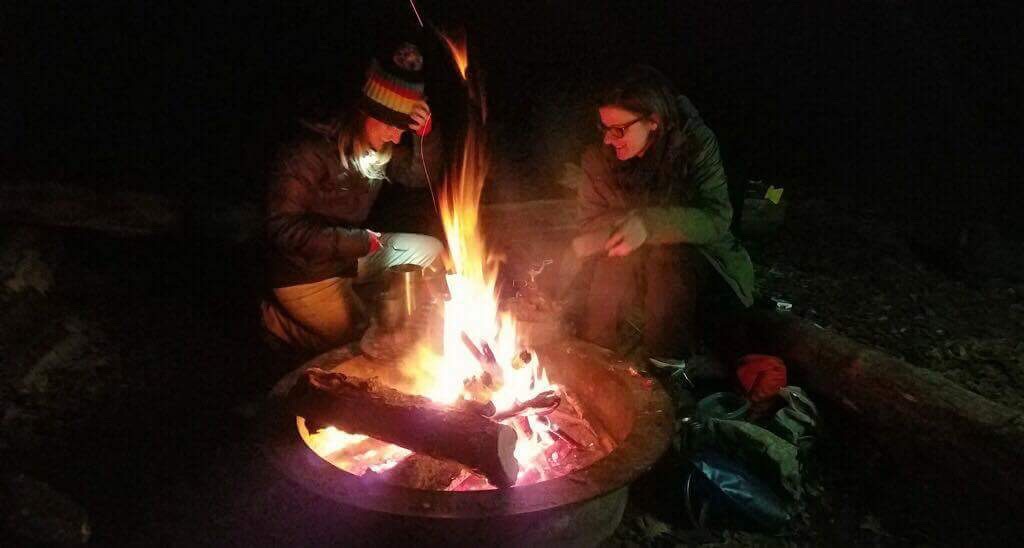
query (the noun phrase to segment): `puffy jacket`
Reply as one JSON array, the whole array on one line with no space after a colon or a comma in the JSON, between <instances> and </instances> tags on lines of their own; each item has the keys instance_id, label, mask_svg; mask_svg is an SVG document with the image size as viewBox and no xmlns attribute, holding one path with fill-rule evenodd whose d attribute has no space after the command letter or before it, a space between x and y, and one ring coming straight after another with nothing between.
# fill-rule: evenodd
<instances>
[{"instance_id":1,"label":"puffy jacket","mask_svg":"<svg viewBox=\"0 0 1024 548\"><path fill-rule=\"evenodd\" d=\"M628 189L623 183L621 165L608 146L594 145L584 152L581 165L586 175L579 189L578 204L579 226L582 233L609 227L631 211L638 210L649 232L647 243L652 245L684 243L696 246L722 276L746 307L753 303L753 265L746 251L729 230L733 212L729 198L727 180L714 134L702 121L697 111L686 97L680 96L679 107L684 123L677 138L679 149L670 175L675 177L660 196L649 199L644 198L646 189Z\"/></svg>"},{"instance_id":2,"label":"puffy jacket","mask_svg":"<svg viewBox=\"0 0 1024 548\"><path fill-rule=\"evenodd\" d=\"M342 169L336 143L336 126L309 127L298 141L284 148L274 163L267 192L265 227L268 244L268 282L273 288L314 282L335 276L354 277L357 271L357 259L369 253L370 239L365 222L383 184L391 184L385 179L370 179L355 171ZM387 170L388 178L409 186L423 186L427 183L419 158L421 141L434 178L441 170L440 137L436 131L422 140L412 136L413 145L402 144L395 147Z\"/></svg>"}]
</instances>

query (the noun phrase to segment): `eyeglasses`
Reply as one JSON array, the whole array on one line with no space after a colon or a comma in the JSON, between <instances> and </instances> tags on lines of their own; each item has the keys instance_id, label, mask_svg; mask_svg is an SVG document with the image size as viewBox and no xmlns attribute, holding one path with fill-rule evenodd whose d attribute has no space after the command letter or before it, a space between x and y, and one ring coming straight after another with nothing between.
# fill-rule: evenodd
<instances>
[{"instance_id":1,"label":"eyeglasses","mask_svg":"<svg viewBox=\"0 0 1024 548\"><path fill-rule=\"evenodd\" d=\"M630 127L644 118L643 117L639 117L629 122L622 124L607 126L600 122L597 123L597 130L602 136L606 136L610 134L613 139L618 139L622 138Z\"/></svg>"}]
</instances>

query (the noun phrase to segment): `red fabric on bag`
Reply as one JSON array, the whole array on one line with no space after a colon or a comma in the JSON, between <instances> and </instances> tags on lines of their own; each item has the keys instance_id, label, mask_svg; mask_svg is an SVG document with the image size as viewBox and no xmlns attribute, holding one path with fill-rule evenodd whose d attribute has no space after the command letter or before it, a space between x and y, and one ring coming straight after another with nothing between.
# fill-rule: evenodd
<instances>
[{"instance_id":1,"label":"red fabric on bag","mask_svg":"<svg viewBox=\"0 0 1024 548\"><path fill-rule=\"evenodd\" d=\"M787 372L783 361L779 358L774 356L757 354L750 354L740 358L737 370L737 375L748 399L754 402L766 401L776 396L783 387L787 385Z\"/></svg>"}]
</instances>

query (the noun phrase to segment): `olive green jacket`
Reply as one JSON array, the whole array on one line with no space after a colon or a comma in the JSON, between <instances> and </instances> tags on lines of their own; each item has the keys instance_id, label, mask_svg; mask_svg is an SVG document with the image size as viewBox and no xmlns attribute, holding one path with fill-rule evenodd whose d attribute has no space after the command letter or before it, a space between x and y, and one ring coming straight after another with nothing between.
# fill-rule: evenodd
<instances>
[{"instance_id":1,"label":"olive green jacket","mask_svg":"<svg viewBox=\"0 0 1024 548\"><path fill-rule=\"evenodd\" d=\"M584 152L581 163L585 175L578 192L579 232L584 233L611 227L629 213L638 213L644 221L649 235L644 245L686 244L695 245L722 276L745 306L752 305L754 286L753 265L747 252L729 230L733 212L729 197L727 180L714 133L704 124L695 108L686 97L679 96L679 109L684 122L675 135L678 151L668 177L675 177L659 197L652 199L640 199L637 189L628 189L621 174L622 162L616 159L610 146L593 145Z\"/></svg>"}]
</instances>

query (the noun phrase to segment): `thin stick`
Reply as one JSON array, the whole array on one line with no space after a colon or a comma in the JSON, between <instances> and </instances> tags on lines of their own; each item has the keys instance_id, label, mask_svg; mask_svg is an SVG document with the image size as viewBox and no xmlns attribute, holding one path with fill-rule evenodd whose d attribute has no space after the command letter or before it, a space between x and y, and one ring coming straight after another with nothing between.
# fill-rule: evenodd
<instances>
[{"instance_id":1,"label":"thin stick","mask_svg":"<svg viewBox=\"0 0 1024 548\"><path fill-rule=\"evenodd\" d=\"M415 4L414 0L409 0L410 5L413 10L416 17L421 28L424 28L424 24L421 18L417 8Z\"/></svg>"},{"instance_id":2,"label":"thin stick","mask_svg":"<svg viewBox=\"0 0 1024 548\"><path fill-rule=\"evenodd\" d=\"M538 419L549 428L548 434L553 437L561 439L578 449L583 449L585 446L567 433L559 428L548 416L542 416Z\"/></svg>"},{"instance_id":3,"label":"thin stick","mask_svg":"<svg viewBox=\"0 0 1024 548\"><path fill-rule=\"evenodd\" d=\"M492 414L491 419L497 421L501 421L516 416L518 416L532 409L538 410L531 415L538 416L544 416L553 412L561 404L561 398L553 390L548 390L543 392L532 398L524 402L518 403L511 408L500 413Z\"/></svg>"},{"instance_id":4,"label":"thin stick","mask_svg":"<svg viewBox=\"0 0 1024 548\"><path fill-rule=\"evenodd\" d=\"M480 365L487 377L500 385L503 381L503 374L494 354L487 342L482 342L479 348L464 330L461 334L461 341ZM486 385L490 385L490 382L485 382Z\"/></svg>"},{"instance_id":5,"label":"thin stick","mask_svg":"<svg viewBox=\"0 0 1024 548\"><path fill-rule=\"evenodd\" d=\"M424 144L423 146L424 136L417 135L420 144L419 148L421 164L422 166L426 183L431 196L435 211L440 215L440 208L426 162L424 152Z\"/></svg>"},{"instance_id":6,"label":"thin stick","mask_svg":"<svg viewBox=\"0 0 1024 548\"><path fill-rule=\"evenodd\" d=\"M482 365L485 360L484 356L466 332L461 332L461 339L463 343L477 361Z\"/></svg>"}]
</instances>

